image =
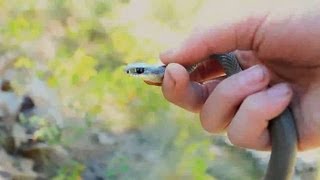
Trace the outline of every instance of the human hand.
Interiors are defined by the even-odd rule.
[[[271,11],[221,24],[205,30],[195,32],[178,48],[162,53],[160,57],[164,63],[168,64],[162,86],[163,93],[167,100],[187,110],[200,113],[201,124],[206,131],[213,133],[218,133],[226,130],[231,143],[242,147],[263,150],[270,149],[270,136],[267,129],[269,121],[278,115],[290,104],[294,114],[298,130],[298,149],[303,150],[320,146],[320,20],[320,6],[312,6],[312,8],[299,8],[283,14],[278,11]],[[225,53],[236,50],[237,56],[244,71],[227,78],[221,77],[222,70],[216,61],[206,61],[190,76],[182,65],[189,65],[197,63],[207,58],[212,54]]]

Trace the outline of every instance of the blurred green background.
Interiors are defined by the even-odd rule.
[[[36,79],[44,84],[50,91],[47,95],[48,112],[53,105],[62,119],[62,125],[57,129],[50,126],[45,126],[37,131],[37,136],[41,137],[51,145],[64,147],[69,157],[62,162],[54,162],[57,166],[51,166],[48,162],[39,172],[57,179],[91,179],[92,175],[87,171],[91,168],[100,178],[108,179],[256,179],[262,176],[261,171],[243,150],[234,149],[223,144],[219,147],[220,136],[215,136],[205,133],[201,127],[197,115],[185,111],[165,101],[160,88],[145,85],[142,81],[127,76],[123,71],[124,65],[138,60],[157,64],[159,52],[179,44],[195,27],[210,25],[221,20],[231,18],[246,11],[246,7],[251,8],[259,3],[252,0],[237,1],[199,0],[77,0],[0,0],[0,53],[18,52],[19,56],[10,67],[15,70],[15,74],[2,73],[11,78],[13,86],[19,94],[27,93],[24,88]],[[33,84],[36,93],[43,90],[38,86]],[[277,1],[270,1],[265,4],[269,5]]]

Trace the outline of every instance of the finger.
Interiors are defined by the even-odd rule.
[[[230,140],[233,144],[241,147],[254,149],[261,150],[269,150],[271,145],[270,140],[270,135],[268,129],[267,129],[269,121],[279,115],[288,105],[291,99],[293,93],[289,86],[284,83],[274,85],[274,86],[267,90],[262,91],[255,94],[251,95],[244,100],[235,116],[231,122],[228,128],[228,136]]]
[[[266,88],[270,80],[269,73],[265,66],[260,65],[256,65],[246,70],[234,75],[229,77],[220,83],[214,90],[208,98],[203,107],[200,113],[200,118],[203,128],[209,132],[216,133],[220,132],[226,128],[230,122],[241,102],[248,96],[262,90]]]
[[[243,51],[237,50],[236,53],[237,58],[243,69],[246,69],[255,65],[263,63],[257,58],[257,56],[255,52],[250,50],[248,51]]]
[[[257,40],[255,36],[259,29],[260,25],[263,23],[267,16],[267,13],[262,13],[239,20],[236,19],[228,23],[224,23],[220,24],[208,29],[201,31],[194,32],[181,46],[175,49],[168,50],[160,55],[160,59],[166,64],[173,62],[186,65],[190,65],[200,61],[213,54],[218,53],[218,54],[232,51],[237,49],[244,50],[253,50],[257,44],[259,45],[258,38]]]
[[[169,101],[183,108],[193,112],[197,112],[200,110],[208,96],[221,80],[219,79],[210,81],[205,83],[206,84],[202,84],[195,82],[191,82],[189,78],[189,74],[184,67],[178,64],[172,64],[168,65],[166,69],[165,75],[163,80],[162,89],[165,98]]]

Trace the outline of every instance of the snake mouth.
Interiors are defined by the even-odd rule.
[[[153,82],[145,80],[144,80],[145,83],[149,85],[157,86],[161,86],[162,84],[163,83]]]

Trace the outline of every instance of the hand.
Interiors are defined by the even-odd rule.
[[[213,133],[218,133],[226,130],[231,143],[242,147],[263,150],[270,149],[270,137],[267,127],[270,120],[278,115],[290,104],[295,116],[298,130],[298,149],[303,150],[320,146],[320,20],[320,5],[309,8],[298,8],[283,14],[281,11],[272,11],[261,13],[211,27],[194,33],[178,48],[162,53],[160,57],[164,64],[168,64],[162,86],[163,94],[167,100],[187,110],[200,113],[201,124],[206,131]],[[231,52],[235,50],[240,63],[245,70],[233,76],[226,78],[222,76],[222,71],[216,61],[203,61],[212,54]],[[203,62],[200,66],[190,77],[183,66]]]

